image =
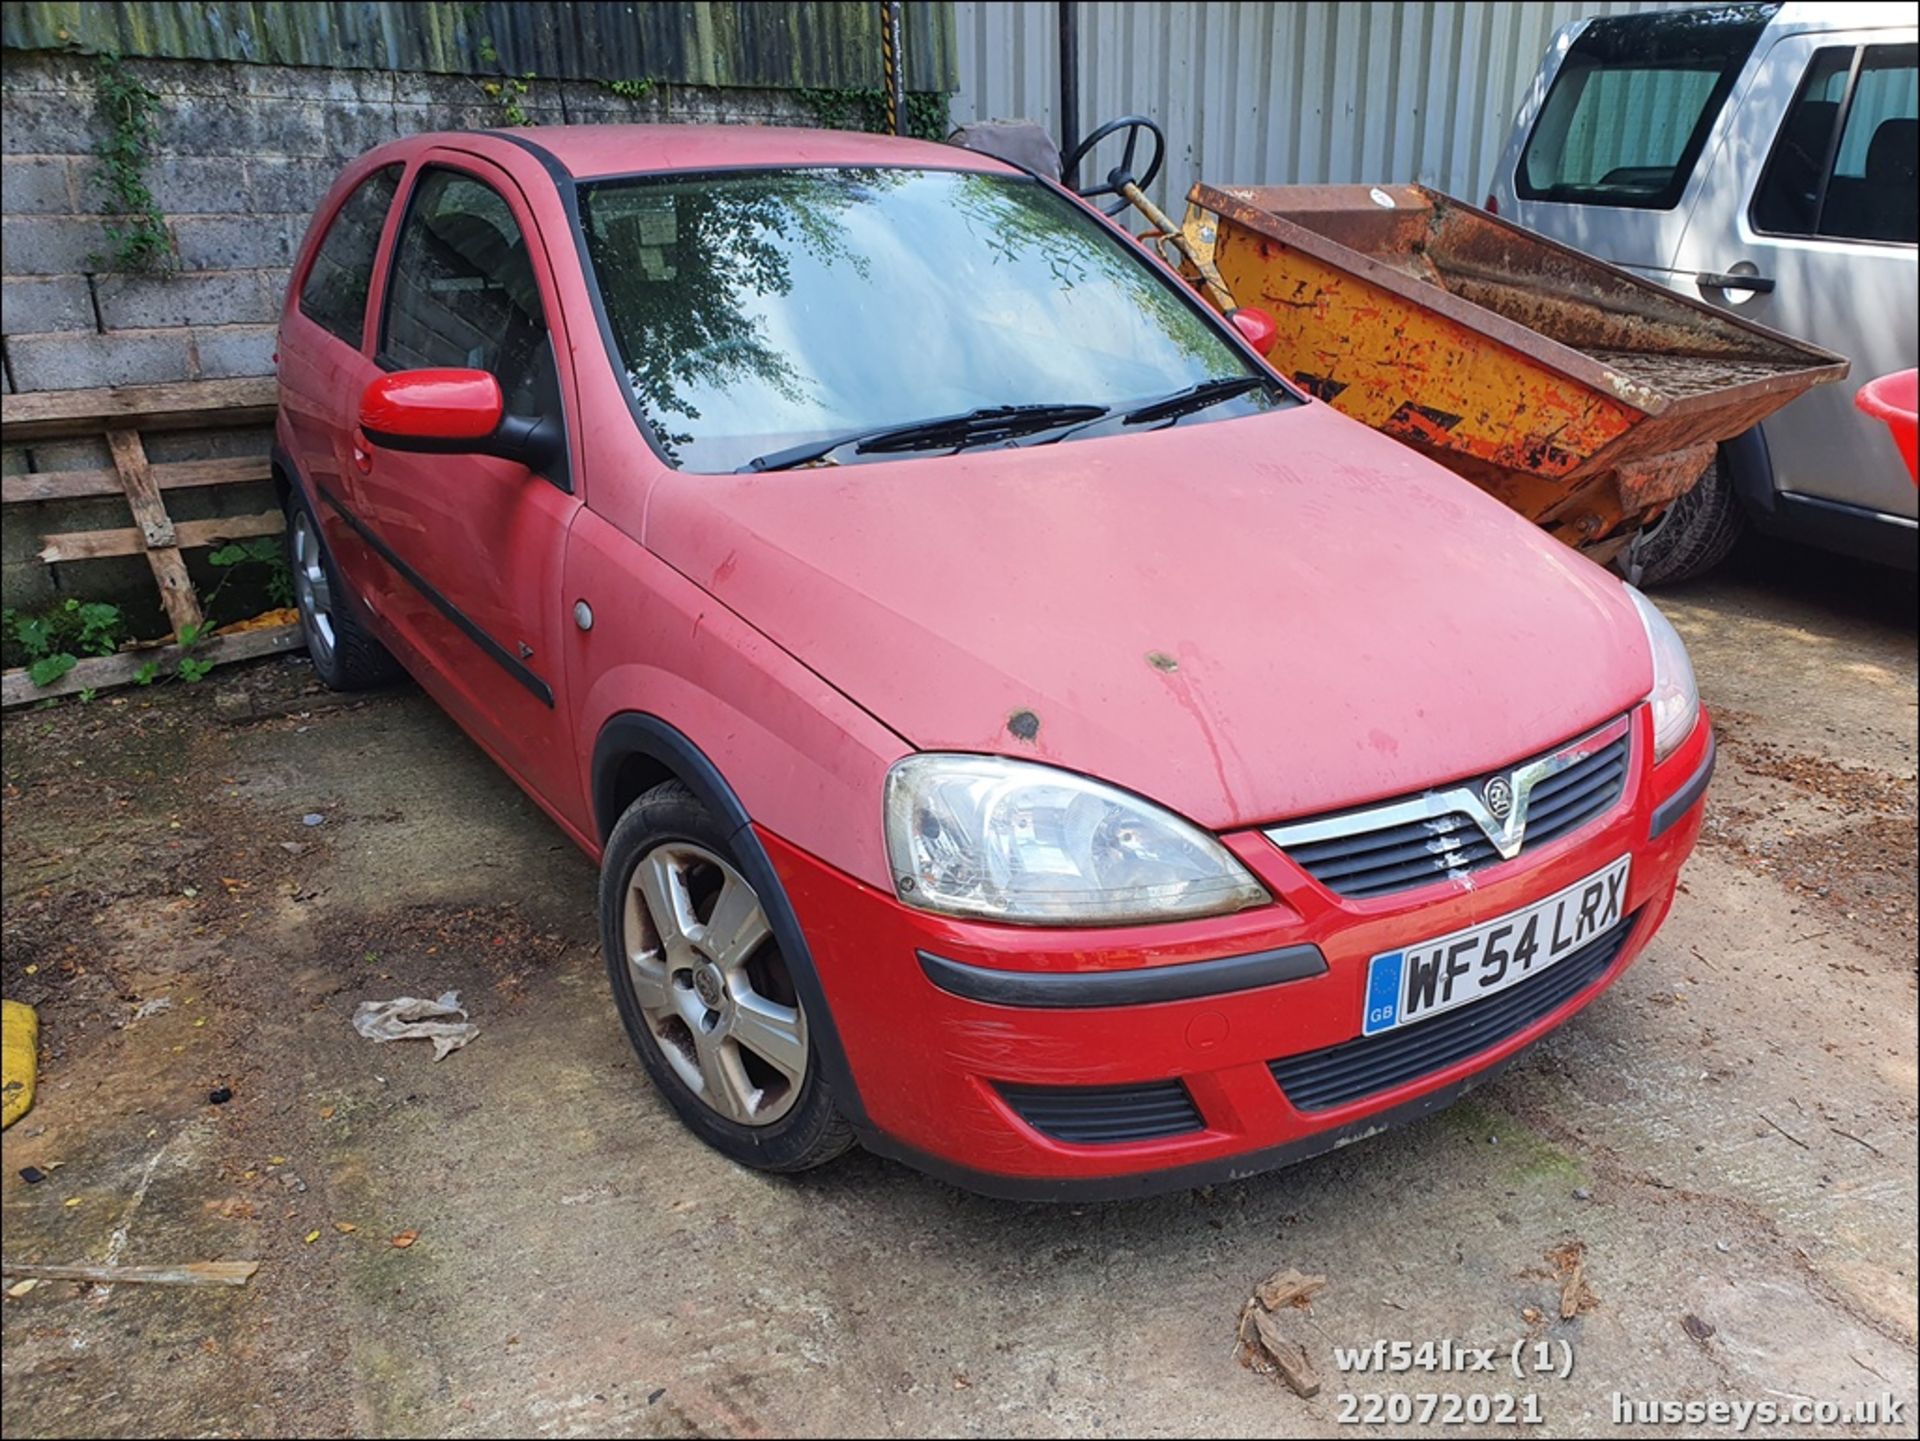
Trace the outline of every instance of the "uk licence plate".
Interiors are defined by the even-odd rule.
[[[1468,1004],[1516,984],[1566,958],[1621,920],[1631,858],[1623,856],[1602,870],[1537,903],[1448,935],[1371,957],[1363,1011],[1363,1035],[1374,1035]]]

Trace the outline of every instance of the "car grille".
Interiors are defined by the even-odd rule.
[[[1077,1144],[1111,1144],[1168,1137],[1202,1130],[1204,1124],[1184,1085],[1176,1079],[1135,1085],[1104,1087],[1046,1087],[999,1085],[1000,1093],[1027,1124],[1052,1139]]]
[[[1478,790],[1488,778],[1428,793],[1432,813],[1408,818],[1386,814],[1406,807],[1394,801],[1323,821],[1291,824],[1267,832],[1286,854],[1323,885],[1343,897],[1362,899],[1388,894],[1499,863],[1500,853],[1470,813],[1443,808],[1446,798],[1468,788]],[[1615,739],[1567,768],[1536,781],[1530,793],[1521,854],[1567,834],[1610,810],[1623,794],[1630,761],[1630,732],[1624,729]],[[1291,839],[1289,834],[1310,826],[1322,831],[1341,819],[1351,826],[1325,838]]]
[[[1623,794],[1629,767],[1630,736],[1624,733],[1617,740],[1567,769],[1536,783],[1531,791],[1522,855],[1529,849],[1549,843],[1609,811]]]
[[[1638,917],[1630,914],[1591,942],[1541,973],[1495,994],[1406,1027],[1271,1062],[1269,1068],[1290,1104],[1301,1111],[1316,1111],[1338,1106],[1427,1075],[1485,1050],[1543,1018],[1598,980],[1617,958]]]

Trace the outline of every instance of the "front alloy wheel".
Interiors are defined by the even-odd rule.
[[[643,855],[628,886],[623,922],[624,947],[635,999],[665,1059],[686,1087],[720,1115],[738,1124],[764,1127],[789,1113],[805,1080],[809,1055],[805,1018],[756,893],[732,865],[704,847],[687,842],[667,842]]]
[[[744,865],[733,834],[677,780],[656,785],[629,805],[607,839],[602,859],[600,910],[602,937],[615,1002],[629,1038],[655,1085],[689,1130],[731,1159],[767,1172],[798,1172],[830,1161],[853,1144],[853,1132],[836,1107],[816,1042],[832,1023],[809,1013],[781,938],[798,934],[789,915],[782,929],[771,919],[783,898],[761,894],[746,876],[772,873]],[[813,1005],[825,1006],[816,988],[809,989]]]

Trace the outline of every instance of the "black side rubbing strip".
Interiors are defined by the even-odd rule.
[[[441,613],[489,657],[546,706],[554,706],[553,690],[543,680],[478,626],[403,560],[377,535],[325,487],[316,486],[319,495],[390,567],[419,592]]]
[[[916,952],[924,974],[938,988],[969,1000],[1024,1008],[1096,1008],[1149,1004],[1232,993],[1322,975],[1329,967],[1316,945],[1300,945],[1241,956],[1121,971],[1054,973],[999,970],[955,962],[924,951]]]
[[[1655,809],[1650,825],[1649,840],[1656,839],[1681,820],[1705,794],[1715,767],[1717,756],[1717,740],[1709,733],[1707,751],[1695,772],[1680,789]]]

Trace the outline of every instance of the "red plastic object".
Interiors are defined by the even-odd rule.
[[[1263,358],[1269,356],[1278,337],[1278,327],[1273,317],[1266,311],[1254,306],[1240,306],[1229,313],[1229,319],[1236,329]]]
[[[504,402],[498,381],[492,374],[481,370],[449,368],[401,371],[381,376],[368,384],[361,399],[360,424],[369,435],[435,441],[481,440],[494,433],[500,422]]]
[[[1920,458],[1917,454],[1916,415],[1919,371],[1909,369],[1879,377],[1863,385],[1856,394],[1855,403],[1860,410],[1884,422],[1890,431],[1912,478],[1920,485]]]

